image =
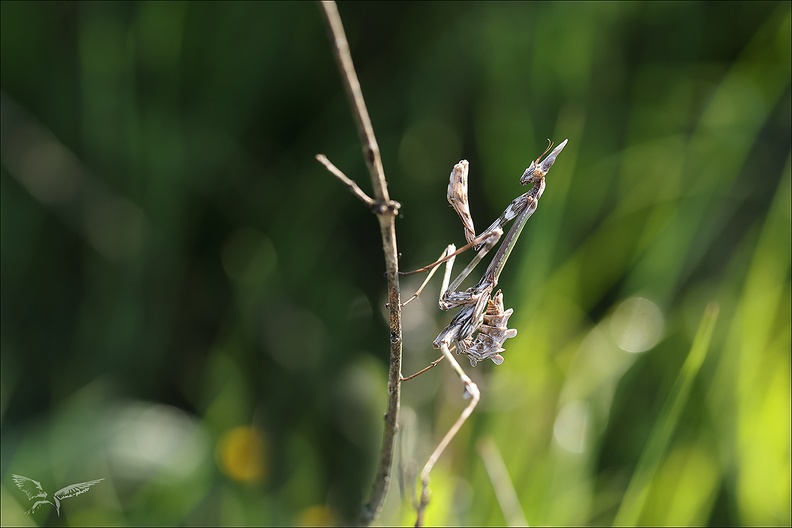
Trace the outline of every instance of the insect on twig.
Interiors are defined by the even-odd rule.
[[[468,357],[472,367],[487,358],[499,365],[505,360],[501,354],[505,340],[516,336],[517,330],[506,328],[513,309],[504,310],[503,297],[501,290],[492,295],[507,260],[524,226],[536,209],[545,188],[545,176],[566,144],[566,139],[541,161],[542,157],[552,145],[527,168],[519,180],[522,185],[531,185],[529,191],[514,199],[494,223],[477,236],[469,209],[467,189],[468,163],[465,159],[455,165],[450,177],[447,198],[463,223],[467,244],[458,250],[451,243],[443,252],[438,260],[427,266],[405,274],[429,271],[430,273],[412,297],[405,301],[404,305],[417,298],[440,265],[445,262],[446,266],[438,305],[443,310],[460,307],[459,311],[433,342],[434,347],[439,349],[443,355],[426,368],[401,380],[406,381],[432,368],[444,358],[448,360],[465,387],[465,395],[471,400],[459,417],[437,446],[421,472],[422,489],[418,503],[416,526],[422,525],[423,512],[429,500],[428,485],[430,472],[439,457],[477,405],[480,397],[479,389],[464,371],[451,353],[452,349]],[[472,287],[460,292],[459,287],[476,266],[503,237],[503,241],[478,283]],[[471,247],[478,253],[449,285],[455,256]],[[515,222],[504,236],[503,227],[511,220]]]

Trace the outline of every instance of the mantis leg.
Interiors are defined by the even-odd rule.
[[[417,514],[415,526],[422,526],[424,511],[429,502],[429,475],[438,459],[473,411],[480,399],[480,392],[477,386],[464,371],[454,357],[447,344],[443,343],[440,348],[443,355],[450,363],[465,387],[465,393],[470,399],[468,405],[464,408],[459,417],[442,439],[430,456],[421,473],[421,492],[416,506]]]
[[[438,269],[439,263],[446,262],[446,276],[450,275],[450,269],[452,268],[455,257],[456,250],[455,245],[451,244],[442,252],[440,257],[434,264],[426,278],[421,285],[411,297],[401,304],[402,308],[410,302],[417,298],[426,286]]]

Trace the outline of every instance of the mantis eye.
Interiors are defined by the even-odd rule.
[[[534,175],[534,173],[538,168],[536,161],[532,161],[529,167],[525,171],[521,177],[520,180],[521,185],[527,185],[531,180]]]

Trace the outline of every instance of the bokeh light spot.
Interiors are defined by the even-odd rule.
[[[181,410],[171,406],[140,401],[133,401],[111,406],[108,413],[111,417],[108,421],[110,429],[115,432],[109,444],[110,457],[119,474],[126,478],[147,479],[156,474],[159,478],[178,479],[186,478],[198,470],[210,449],[210,443],[199,420]]]
[[[651,349],[658,343],[663,334],[665,323],[663,315],[658,306],[653,302],[644,298],[634,297],[624,301],[619,305],[611,318],[610,327],[613,338],[618,346],[628,352],[638,353]]]
[[[590,414],[588,402],[577,400],[568,403],[561,408],[556,418],[554,426],[554,437],[560,446],[566,450],[573,453],[583,453],[587,446],[589,435]]]

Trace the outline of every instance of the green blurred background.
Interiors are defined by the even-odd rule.
[[[341,523],[353,517],[369,490],[381,439],[388,351],[383,260],[376,219],[313,159],[319,151],[370,191],[355,129],[319,11],[314,3],[85,3],[1,2],[2,168],[1,177],[2,523],[81,525],[304,525]],[[471,209],[480,231],[520,193],[519,176],[550,140],[570,140],[548,177],[544,198],[520,239],[500,282],[518,336],[508,342],[504,365],[481,364],[470,372],[483,390],[483,402],[435,467],[427,524],[515,524],[790,525],[790,2],[506,3],[341,3],[340,9],[382,153],[392,197],[402,204],[397,230],[402,269],[414,269],[435,259],[446,244],[464,241],[461,224],[444,199],[448,173],[459,158],[470,160]],[[443,364],[405,385],[394,480],[380,524],[412,523],[413,476],[465,404],[458,379]],[[404,311],[404,374],[416,371],[438,356],[430,342],[452,316],[436,309],[437,283]],[[63,501],[59,518],[49,506],[27,517],[28,500],[10,479],[13,472],[39,480],[48,494],[70,483],[105,477],[89,493]],[[420,276],[402,281],[403,296],[414,292]]]

